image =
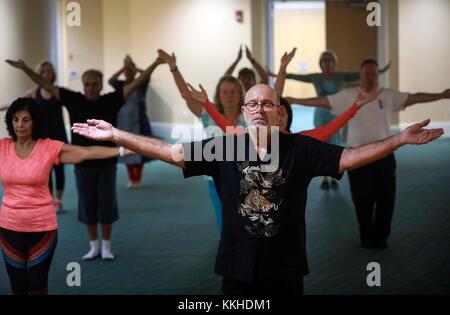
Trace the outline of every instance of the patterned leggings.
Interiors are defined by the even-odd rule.
[[[16,295],[41,294],[47,294],[48,282],[48,275],[52,259],[57,243],[57,230],[42,232],[18,232],[0,228],[0,244],[5,262],[7,271],[9,277],[12,293]]]

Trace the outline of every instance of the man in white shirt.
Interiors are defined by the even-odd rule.
[[[287,98],[289,102],[309,106],[322,107],[330,109],[333,115],[338,115],[345,111],[351,103],[355,101],[357,94],[362,90],[369,92],[375,89],[379,90],[378,97],[376,101],[363,107],[348,124],[348,137],[347,142],[350,147],[356,147],[388,137],[389,133],[392,114],[414,104],[435,101],[446,98],[450,98],[450,89],[435,94],[427,93],[404,93],[391,89],[379,88],[379,74],[377,61],[373,59],[367,59],[361,64],[360,83],[359,87],[345,89],[336,94],[324,97],[304,99]],[[396,165],[395,158],[392,154],[380,160],[358,169],[349,171],[349,175],[352,197],[360,227],[361,246],[365,248],[387,248],[386,240],[390,233],[390,228],[395,202],[396,174]]]

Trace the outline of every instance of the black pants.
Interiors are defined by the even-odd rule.
[[[40,294],[47,291],[48,285],[48,275],[52,259],[57,243],[57,230],[42,232],[18,232],[0,228],[0,245],[2,250],[11,287],[13,294]]]
[[[361,241],[362,245],[368,245],[383,242],[387,239],[390,233],[391,223],[395,204],[396,184],[396,162],[393,154],[385,158],[363,167],[348,172],[353,200],[359,225]]]
[[[60,190],[60,191],[64,190],[65,184],[65,180],[64,165],[62,164],[58,164],[60,165],[56,165],[53,167],[53,171],[55,175],[56,183],[56,190]],[[49,183],[49,188],[52,195],[53,193],[53,184],[52,171],[50,174]]]
[[[79,220],[87,225],[106,224],[111,224],[119,219],[117,198],[116,191],[116,177],[117,169],[116,164],[107,163],[109,164],[92,166],[82,165],[76,165],[75,168],[76,181],[78,193],[79,209]]]
[[[223,277],[222,286],[222,290],[225,295],[238,295],[261,296],[299,295],[303,295],[303,277],[295,279],[287,279],[265,284],[261,283],[257,283],[251,284],[239,281],[229,277]]]

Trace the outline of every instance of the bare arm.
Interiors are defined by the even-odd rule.
[[[126,98],[130,95],[138,88],[144,83],[148,81],[150,78],[152,74],[157,67],[159,65],[163,63],[163,60],[158,57],[144,72],[139,75],[139,77],[128,84],[125,85],[123,91],[124,98]]]
[[[448,89],[441,93],[422,93],[410,94],[407,99],[405,103],[405,107],[411,106],[415,104],[420,103],[431,102],[447,98],[450,98],[450,89]]]
[[[242,46],[240,46],[237,58],[226,71],[224,75],[227,76],[231,76],[235,70],[235,69],[237,65],[240,61],[242,58],[243,51],[242,50]]]
[[[85,146],[79,146],[64,144],[61,150],[59,158],[62,164],[77,164],[87,160],[107,159],[108,158],[119,157],[119,148],[115,147],[91,146],[83,147]]]
[[[328,108],[326,109],[331,109],[331,106],[327,97],[323,97],[309,98],[302,99],[289,97],[286,97],[287,101],[291,104],[298,104],[306,106],[319,107]]]
[[[59,87],[49,83],[43,78],[29,67],[26,64],[23,60],[14,61],[12,60],[6,60],[6,62],[12,66],[25,72],[30,78],[32,80],[39,86],[47,91],[59,100],[60,98],[60,91]]]
[[[423,129],[430,123],[430,119],[413,125],[402,132],[383,140],[352,149],[345,149],[342,154],[339,167],[339,171],[342,173],[347,170],[355,169],[383,158],[387,156],[405,144],[413,144],[420,145],[425,144],[444,135],[443,129]]]
[[[295,55],[296,51],[297,48],[294,48],[289,54],[285,52],[281,59],[280,67],[276,80],[275,86],[275,90],[279,96],[282,96],[285,84],[286,76],[286,71],[287,67]]]
[[[194,99],[190,98],[189,94],[190,95],[188,87],[182,75],[177,66],[176,62],[176,58],[174,54],[170,55],[164,51],[160,49],[158,52],[159,56],[163,61],[169,65],[169,66],[177,87],[182,97],[186,102],[187,105],[190,110],[195,116],[199,117],[201,116],[203,104],[199,102]]]
[[[115,128],[110,124],[104,121],[98,120],[88,120],[86,124],[77,123],[73,125],[72,129],[74,133],[79,134],[90,139],[101,141],[111,141],[124,146],[137,153],[153,158],[184,168],[185,164],[183,158],[184,151],[182,144],[171,145],[159,140],[148,137],[135,135]]]
[[[246,51],[247,57],[251,63],[258,73],[260,77],[260,83],[263,84],[268,84],[269,82],[269,75],[267,71],[259,64],[250,51],[246,45]]]
[[[123,72],[124,72],[125,68],[123,66],[122,68],[112,75],[110,79],[108,81],[110,85],[112,85],[111,83],[118,80],[118,79]]]

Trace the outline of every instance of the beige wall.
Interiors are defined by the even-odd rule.
[[[129,53],[140,68],[145,68],[154,61],[157,56],[156,52],[159,47],[176,54],[179,67],[186,79],[194,84],[203,83],[212,98],[218,80],[237,55],[238,48],[241,43],[251,45],[251,0],[235,0],[221,1],[199,0],[180,1],[176,0],[155,1],[139,0],[80,0],[82,11],[82,28],[65,28],[64,35],[67,49],[63,52],[67,70],[78,69],[81,73],[89,67],[99,68],[105,75],[105,92],[112,90],[106,83],[107,79],[122,66],[124,56]],[[153,73],[148,99],[148,106],[151,120],[155,122],[171,122],[192,124],[194,118],[179,95],[167,66],[163,64]],[[244,23],[235,22],[235,10],[244,10]],[[68,86],[77,90],[81,89],[80,80],[66,81]],[[250,65],[247,61],[240,63],[238,68]],[[73,60],[67,60],[72,54]],[[64,74],[67,79],[68,72]]]
[[[325,50],[325,11],[322,9],[278,9],[274,11],[273,19],[274,25],[274,71],[278,72],[281,57],[286,51],[290,51],[294,47],[298,47],[296,55],[288,67],[287,72],[292,73],[308,73],[321,71],[318,62],[321,52]],[[287,96],[304,97],[313,97],[317,95],[312,84],[306,84],[291,80],[287,80],[283,94]],[[300,63],[307,63],[309,67],[307,71],[301,71],[296,67]]]
[[[63,85],[71,89],[78,91],[82,90],[81,76],[84,71],[91,68],[97,69],[103,71],[104,67],[103,22],[103,0],[77,0],[81,8],[81,26],[68,26],[65,17],[67,16],[66,5],[71,0],[60,0],[61,5],[61,9],[60,13],[62,16],[60,23],[61,32],[63,47],[62,46],[63,72],[64,78]],[[70,76],[69,73],[75,70],[78,75]]]
[[[81,73],[89,67],[99,68],[105,75],[105,93],[112,90],[107,84],[107,79],[122,66],[123,57],[129,53],[141,68],[146,68],[157,56],[156,52],[159,47],[176,53],[179,67],[187,80],[195,84],[203,83],[212,97],[217,81],[236,56],[240,43],[251,45],[251,0],[212,1],[206,0],[194,0],[184,1],[174,0],[158,1],[136,0],[80,0],[82,12],[82,28],[69,28],[62,24],[65,46],[63,53],[65,64],[65,82],[71,88],[78,90],[82,89],[80,80],[67,80],[69,70],[76,69]],[[148,107],[152,121],[161,122],[192,123],[194,117],[187,109],[177,90],[167,66],[163,65],[153,74],[148,99]],[[237,23],[234,19],[235,10],[244,10],[244,24]],[[244,62],[238,66],[249,66],[248,62]]]
[[[0,36],[2,43],[2,47],[0,50],[0,81],[2,84],[0,91],[0,104],[8,104],[17,97],[21,96],[34,85],[23,73],[11,67],[2,61],[6,59],[24,59],[29,65],[33,67],[39,62],[45,59],[54,59],[55,54],[54,45],[56,39],[53,31],[55,18],[53,14],[55,4],[54,0],[0,0]],[[6,131],[4,122],[4,113],[0,113],[0,136],[6,136]]]
[[[194,84],[203,83],[212,99],[217,81],[237,55],[239,44],[247,44],[251,47],[251,33],[250,0],[230,0],[226,1],[192,0],[187,1],[171,0],[159,1],[131,0],[130,15],[130,52],[141,67],[148,65],[156,58],[156,52],[159,47],[167,51],[176,53],[178,65],[186,79]],[[151,119],[155,121],[186,123],[192,123],[193,115],[187,110],[184,102],[180,97],[167,66],[163,64],[153,75],[148,103]],[[237,23],[234,18],[235,10],[244,10],[244,23]],[[237,67],[248,66],[249,62],[243,62]],[[109,72],[114,69],[105,69]]]
[[[450,0],[431,0],[427,1],[417,0],[399,0],[399,87],[402,91],[415,92],[440,92],[450,87],[450,39],[449,35],[450,25]],[[439,102],[417,105],[400,114],[400,122],[405,123],[419,121],[430,117],[434,122],[450,122],[450,100],[444,100]]]

